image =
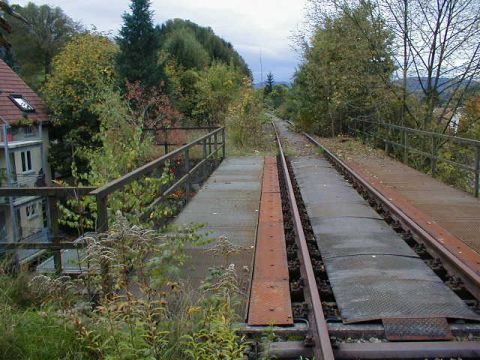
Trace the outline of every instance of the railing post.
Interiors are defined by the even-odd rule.
[[[364,121],[362,121],[363,126],[362,143],[365,144],[366,144],[366,126]]]
[[[184,169],[186,175],[190,170],[190,165],[189,150],[187,147],[184,152]],[[190,195],[190,177],[188,177],[185,183],[185,196],[187,202]]]
[[[219,157],[218,152],[218,132],[215,132],[214,137],[214,148],[215,154],[214,159],[217,160],[218,160]]]
[[[223,126],[222,131],[222,158],[223,160],[226,156],[226,140],[225,133],[225,129]]]
[[[59,246],[60,240],[58,233],[58,220],[59,216],[57,202],[55,197],[51,196],[48,198],[51,220],[51,226],[53,242],[54,245],[58,245],[53,249],[53,258],[55,271],[57,274],[61,274],[63,267],[62,261],[61,250]]]
[[[165,138],[164,149],[166,155],[169,151],[168,144],[168,133],[167,128],[164,128],[164,140]]]
[[[207,149],[207,139],[206,137],[203,141],[203,158],[205,161],[203,166],[202,167],[202,181],[204,181],[206,179],[207,175],[207,169],[208,163],[206,160],[208,156]]]
[[[212,150],[212,136],[209,136],[208,139],[208,153],[211,154]]]
[[[102,233],[107,231],[108,229],[108,218],[107,201],[108,197],[104,195],[100,194],[97,194],[96,198],[97,206],[97,225],[96,230],[98,233]]]
[[[475,197],[479,197],[480,177],[480,148],[477,144],[476,148],[475,163],[475,189],[474,194],[475,192]]]
[[[96,198],[97,206],[97,223],[96,230],[99,235],[108,231],[108,212],[107,205],[108,195],[97,194]],[[103,257],[100,264],[100,268],[102,279],[102,287],[104,294],[108,296],[112,294],[113,290],[113,283],[112,279],[110,275],[110,262]]]
[[[404,134],[404,147],[403,162],[406,164],[408,164],[408,131],[405,130],[407,129],[402,129]]]
[[[432,134],[432,152],[431,165],[431,169],[432,175],[434,178],[436,171],[436,167],[437,163],[436,156],[437,158],[436,149],[436,145],[435,136],[436,135]]]

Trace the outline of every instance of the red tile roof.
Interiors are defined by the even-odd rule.
[[[0,117],[5,121],[12,125],[14,125],[17,121],[23,117],[23,112],[10,100],[9,96],[13,94],[21,95],[35,108],[35,112],[26,113],[27,117],[35,122],[43,122],[48,120],[47,108],[39,96],[13,71],[4,61],[0,59]]]

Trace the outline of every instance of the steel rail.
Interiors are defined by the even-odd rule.
[[[310,256],[305,235],[303,228],[297,203],[295,197],[294,191],[281,141],[275,124],[271,122],[274,130],[279,151],[284,178],[287,189],[288,197],[293,215],[294,228],[303,260],[303,264],[306,274],[306,284],[309,292],[314,320],[312,325],[315,338],[315,347],[313,351],[316,359],[319,360],[321,359],[326,360],[334,359],[333,351],[328,331],[328,327],[323,312],[322,305]]]
[[[445,267],[459,277],[463,282],[466,288],[478,299],[480,299],[480,275],[473,269],[452,253],[441,243],[437,239],[416,223],[414,219],[405,214],[402,209],[386,197],[359,175],[350,167],[344,162],[323,146],[311,136],[306,133],[302,133],[308,140],[323,150],[327,158],[342,169],[359,183],[371,194],[376,198],[389,210],[392,215],[400,220],[411,232],[426,245],[428,249],[441,259]]]

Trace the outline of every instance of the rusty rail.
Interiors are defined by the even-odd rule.
[[[316,359],[322,359],[327,360],[334,359],[333,351],[328,331],[328,327],[324,315],[321,301],[317,286],[314,272],[308,248],[307,243],[298,208],[291,179],[290,178],[286,160],[278,132],[274,123],[272,122],[276,137],[284,178],[288,193],[288,197],[293,215],[293,219],[294,229],[298,246],[300,250],[302,259],[302,263],[306,276],[306,284],[311,303],[311,308],[313,316],[313,331],[315,346],[313,350]]]

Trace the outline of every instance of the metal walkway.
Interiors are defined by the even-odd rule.
[[[402,239],[369,207],[367,203],[337,172],[327,161],[317,156],[291,157],[291,164],[305,204],[323,258],[334,294],[344,322],[349,323],[376,320],[383,320],[385,326],[398,326],[399,322],[391,324],[390,320],[409,319],[416,321],[420,319],[419,326],[436,326],[432,319],[443,319],[437,328],[445,324],[447,318],[476,319],[480,318],[470,310],[461,299],[449,289]],[[426,330],[420,329],[419,333],[423,334]]]
[[[258,218],[264,160],[263,157],[229,157],[224,160],[177,218],[173,224],[182,225],[194,223],[207,225],[201,230],[208,238],[217,239],[223,235],[234,245],[242,248],[238,254],[227,256],[215,255],[205,251],[215,246],[214,242],[202,248],[191,248],[187,250],[192,259],[188,261],[188,268],[182,273],[182,277],[193,288],[197,288],[203,280],[207,277],[209,268],[216,266],[227,266],[234,263],[237,273],[241,275],[240,280],[243,292],[247,295],[250,282]]]

